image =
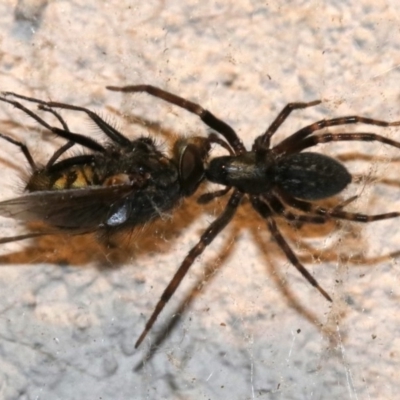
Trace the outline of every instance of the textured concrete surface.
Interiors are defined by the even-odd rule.
[[[92,238],[56,237],[1,246],[0,299],[0,398],[5,400],[148,399],[395,399],[399,391],[400,320],[398,251],[400,247],[397,219],[363,226],[343,223],[293,229],[281,220],[281,229],[300,257],[335,301],[329,305],[288,262],[269,236],[263,221],[245,204],[229,228],[199,258],[139,350],[132,347],[166,284],[200,234],[223,208],[224,198],[204,208],[196,204],[194,195],[163,221],[135,231],[129,245],[112,251],[99,246]],[[153,83],[204,105],[235,128],[248,147],[287,102],[323,99],[323,105],[293,114],[276,136],[275,142],[317,119],[353,114],[392,120],[400,118],[400,52],[399,7],[395,1],[306,1],[302,2],[218,1],[81,1],[7,0],[0,3],[0,89],[90,107],[114,123],[128,136],[152,135],[166,151],[177,135],[206,134],[207,128],[192,115],[142,94],[126,95],[106,91],[105,85]],[[360,195],[348,209],[373,213],[399,209],[398,153],[385,146],[367,143],[321,145],[318,150],[331,155],[339,154],[357,178],[342,196]],[[0,131],[25,141],[37,159],[45,162],[62,142],[11,107],[0,103]],[[27,171],[22,154],[16,147],[1,141],[1,200],[21,194],[21,176]],[[104,140],[89,120],[78,113],[62,112],[74,130]],[[359,126],[334,129],[343,132],[374,132],[400,138],[400,130]],[[9,236],[25,230],[13,220],[0,219],[1,236]],[[156,341],[171,321],[176,321],[163,341]],[[183,314],[178,308],[188,302]]]

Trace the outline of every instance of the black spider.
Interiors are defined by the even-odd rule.
[[[279,231],[275,222],[275,216],[280,215],[291,221],[320,224],[332,218],[363,222],[368,222],[400,216],[398,212],[373,215],[346,212],[342,208],[355,198],[350,199],[332,208],[325,208],[314,204],[310,201],[328,198],[341,192],[351,182],[351,176],[345,167],[334,159],[320,154],[301,151],[319,144],[334,141],[376,141],[400,148],[400,143],[373,133],[320,133],[321,129],[333,126],[358,123],[387,127],[400,125],[400,122],[388,122],[356,116],[322,120],[301,129],[271,148],[270,139],[292,111],[316,105],[321,102],[291,103],[285,107],[267,130],[255,140],[251,151],[247,151],[232,128],[199,105],[150,85],[107,87],[111,90],[126,92],[145,92],[196,114],[210,127],[224,137],[211,133],[206,138],[196,137],[177,140],[172,158],[163,155],[149,138],[128,139],[90,110],[62,103],[48,102],[10,93],[3,94],[39,104],[39,108],[53,114],[63,128],[54,127],[19,102],[0,96],[0,101],[9,103],[26,113],[51,132],[66,139],[66,144],[56,151],[44,167],[39,167],[24,144],[0,133],[0,137],[20,147],[33,170],[25,189],[30,193],[17,198],[0,202],[0,215],[27,221],[40,220],[50,225],[47,231],[0,239],[0,243],[60,232],[79,234],[91,232],[104,232],[110,234],[121,229],[129,229],[155,218],[178,205],[182,197],[191,196],[205,179],[223,185],[224,189],[200,196],[199,202],[204,203],[232,191],[224,211],[205,231],[197,244],[189,252],[162,295],[135,346],[139,346],[153,325],[165,305],[172,296],[195,260],[231,220],[245,195],[249,197],[251,204],[266,222],[274,238],[295,268],[328,300],[333,301],[300,262]],[[106,147],[84,135],[71,132],[65,122],[53,108],[61,108],[85,112],[108,137],[109,142]],[[60,156],[76,143],[86,147],[91,153],[59,160]],[[228,151],[231,155],[213,158],[207,163],[211,143],[217,143]],[[301,212],[291,212],[286,206]]]
[[[136,344],[137,348],[153,325],[159,314],[176,290],[194,261],[224,228],[232,219],[244,196],[248,196],[253,207],[267,223],[269,230],[289,260],[302,275],[328,300],[332,299],[300,262],[280,232],[274,220],[275,215],[281,215],[288,220],[320,224],[332,218],[349,220],[359,222],[370,222],[400,216],[399,212],[371,215],[347,212],[342,210],[354,197],[331,209],[314,205],[311,201],[329,198],[341,192],[351,181],[351,175],[344,166],[334,159],[321,154],[301,151],[319,144],[334,141],[376,141],[400,148],[400,143],[373,133],[326,133],[314,134],[322,129],[333,126],[360,123],[385,127],[400,125],[400,121],[390,123],[379,120],[356,116],[320,120],[301,129],[271,148],[270,140],[280,126],[293,110],[306,108],[320,104],[320,100],[307,103],[288,103],[266,131],[255,139],[251,151],[247,151],[235,131],[227,124],[199,105],[156,87],[149,85],[135,85],[122,87],[108,86],[109,90],[125,92],[144,92],[178,106],[199,116],[205,124],[222,135],[231,148],[229,156],[214,157],[206,168],[205,175],[208,180],[225,186],[227,188],[202,197],[203,202],[233,191],[222,213],[206,230],[202,235],[199,242],[189,252],[162,295]],[[300,211],[305,214],[293,213],[286,209],[287,205]]]

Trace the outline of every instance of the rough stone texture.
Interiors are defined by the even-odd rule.
[[[134,233],[129,250],[111,252],[96,244],[93,238],[49,238],[1,246],[0,284],[0,398],[5,400],[148,399],[393,399],[398,397],[400,348],[399,275],[396,254],[400,247],[397,219],[363,226],[344,223],[293,230],[283,221],[280,226],[306,265],[335,300],[329,305],[287,261],[269,235],[264,224],[246,204],[231,225],[199,259],[139,350],[133,346],[158,298],[186,253],[224,205],[223,199],[205,207],[197,206],[194,195],[164,221]],[[300,127],[322,118],[356,114],[391,120],[399,118],[400,56],[399,7],[395,1],[302,1],[295,2],[203,1],[80,1],[7,0],[0,3],[0,89],[90,107],[113,122],[130,138],[142,134],[154,136],[166,150],[176,135],[206,134],[207,128],[192,115],[143,94],[125,95],[106,91],[105,85],[152,83],[203,104],[234,127],[249,147],[287,102],[323,99],[323,105],[293,114],[274,139],[279,140]],[[385,179],[387,184],[369,179],[352,184],[342,196],[361,195],[348,209],[373,213],[399,209],[398,161],[397,152],[384,146],[365,143],[319,146],[325,154],[341,154],[352,172],[361,176]],[[37,128],[36,124],[8,105],[0,103],[0,132],[23,139],[38,159],[45,161],[62,141]],[[1,200],[15,196],[22,191],[21,175],[27,171],[22,154],[16,147],[1,141],[2,183]],[[149,360],[142,364],[149,348],[183,302],[202,284],[206,270],[215,270]],[[74,130],[102,140],[99,131],[80,113],[62,112]],[[338,132],[371,131],[399,138],[399,130],[360,126],[339,128]],[[8,236],[24,230],[12,220],[1,219],[1,236]]]

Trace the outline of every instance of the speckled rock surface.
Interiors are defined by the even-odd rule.
[[[271,239],[264,222],[245,204],[233,222],[200,257],[140,348],[135,351],[134,343],[165,286],[203,230],[223,208],[224,198],[204,207],[195,204],[196,195],[159,223],[136,230],[127,249],[107,250],[90,238],[57,237],[2,245],[0,263],[0,398],[5,400],[220,399],[398,399],[400,334],[398,251],[400,244],[397,219],[363,226],[343,223],[294,230],[282,220],[280,227],[304,263],[335,300],[330,305],[295,271]],[[90,107],[120,128],[129,137],[152,135],[167,152],[176,135],[206,134],[207,129],[195,116],[143,94],[124,95],[107,91],[105,85],[152,83],[202,104],[235,128],[247,146],[262,132],[287,102],[323,99],[323,105],[294,113],[275,137],[275,142],[317,119],[355,114],[390,120],[400,119],[400,35],[398,17],[400,9],[395,1],[260,2],[236,1],[84,1],[7,0],[0,3],[0,91],[8,91]],[[383,145],[352,143],[319,146],[318,150],[330,155],[340,154],[352,172],[360,178],[346,189],[343,199],[358,193],[359,197],[349,210],[374,213],[400,209],[399,155]],[[62,142],[3,102],[0,106],[0,132],[24,140],[36,158],[45,162]],[[17,196],[23,188],[21,177],[28,169],[18,148],[0,141],[1,173],[0,200]],[[62,112],[74,130],[103,141],[99,131],[80,113]],[[191,293],[193,297],[179,320],[147,360],[149,348]],[[343,132],[374,132],[400,139],[400,130],[360,126],[334,129]],[[0,219],[1,237],[19,233],[24,227],[9,219]]]

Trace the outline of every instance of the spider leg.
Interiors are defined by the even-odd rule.
[[[234,130],[226,123],[218,118],[198,104],[187,100],[183,98],[154,86],[150,85],[132,85],[123,87],[109,86],[105,87],[109,90],[124,92],[145,92],[153,96],[182,108],[194,114],[198,115],[205,124],[225,137],[225,138],[235,151],[237,154],[241,154],[246,151],[242,142]]]
[[[272,212],[269,206],[265,203],[260,201],[257,196],[252,196],[251,199],[252,204],[256,211],[266,220],[268,228],[275,239],[277,243],[288,259],[297,270],[302,274],[304,278],[324,296],[328,301],[332,302],[332,298],[328,294],[318,283],[317,281],[300,262],[295,254],[280,232],[272,216]]]
[[[149,332],[156,320],[158,316],[175,292],[191,266],[195,260],[214,239],[226,226],[232,219],[244,195],[244,194],[236,190],[235,190],[228,202],[223,212],[206,230],[202,235],[198,243],[190,250],[172,279],[164,291],[151,316],[148,320],[143,331],[135,344],[135,349],[139,346]]]
[[[371,133],[326,133],[321,135],[311,136],[296,143],[292,143],[292,145],[283,150],[286,153],[296,153],[301,151],[307,148],[312,147],[321,143],[326,143],[338,141],[375,141],[380,142],[400,149],[400,142],[393,140],[377,134]]]
[[[289,212],[285,209],[285,205],[279,198],[277,199],[275,195],[272,199],[268,198],[268,202],[275,213],[284,215],[282,216],[290,221],[294,221],[296,227],[299,229],[306,223],[310,223],[319,224],[326,223],[329,217],[325,216],[312,214],[313,215],[300,215]],[[345,200],[336,206],[335,205],[334,210],[340,210],[358,198],[357,195]],[[273,200],[279,200],[279,206],[277,207]]]
[[[105,152],[105,148],[95,141],[90,138],[83,135],[70,132],[50,125],[44,120],[40,117],[17,101],[9,100],[4,97],[0,97],[0,101],[8,103],[12,105],[16,108],[22,111],[38,122],[38,123],[46,128],[56,135],[83,146],[94,151]]]
[[[286,203],[293,207],[305,212],[309,212],[320,215],[330,218],[348,220],[363,223],[367,223],[387,219],[395,218],[400,216],[400,212],[392,212],[372,215],[342,211],[343,206],[339,207],[335,207],[330,209],[323,207],[315,205],[306,201],[300,200],[293,197],[287,194],[284,194],[280,192],[280,194]]]
[[[357,195],[355,195],[343,201],[333,208],[336,210],[340,210],[342,209],[349,204],[356,200],[359,196]]]
[[[296,147],[296,144],[300,141],[311,135],[313,133],[317,131],[328,127],[351,124],[357,124],[361,123],[369,125],[382,126],[380,127],[398,126],[400,125],[400,121],[390,122],[374,119],[357,116],[349,116],[347,117],[343,117],[331,119],[327,119],[321,120],[305,127],[294,133],[274,147],[274,151],[280,152],[291,151],[292,147]]]
[[[358,195],[355,195],[341,202],[332,209],[337,210],[341,210],[346,206],[354,201],[358,198]]]
[[[273,135],[278,129],[282,124],[294,110],[302,109],[314,106],[320,104],[321,102],[320,100],[316,100],[311,102],[295,102],[287,104],[282,110],[265,132],[256,139],[253,146],[254,151],[261,149],[268,149],[270,145],[270,140]]]
[[[231,156],[234,156],[235,154],[235,153],[229,145],[229,144],[220,138],[214,133],[210,133],[208,137],[210,143],[215,143],[219,145],[228,151]]]
[[[264,196],[261,197],[261,200],[266,200],[267,204],[276,214],[281,215],[288,221],[300,222],[304,222],[316,224],[322,224],[327,221],[327,217],[320,215],[301,215],[290,212],[292,211],[287,210],[285,206],[282,201],[273,195],[269,195],[268,197]]]

